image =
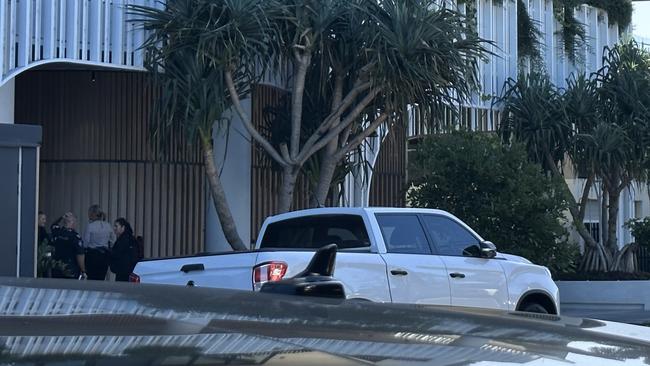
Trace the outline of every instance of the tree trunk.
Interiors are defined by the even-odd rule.
[[[612,258],[608,251],[601,245],[597,245],[593,247],[589,246],[585,246],[585,250],[580,263],[578,267],[579,271],[584,272],[606,272],[610,270],[610,265],[612,262]]]
[[[637,253],[639,248],[638,244],[627,244],[617,253],[614,259],[614,263],[612,269],[613,270],[631,273],[635,272],[637,269]]]
[[[226,197],[214,160],[212,144],[209,138],[202,137],[203,150],[206,169],[206,174],[210,187],[211,196],[225,237],[233,250],[238,251],[248,250],[249,248],[244,245],[239,235],[233,218],[228,205]]]
[[[585,255],[587,252],[587,248],[591,248],[592,250],[599,245],[589,232],[584,224],[584,219],[581,215],[579,206],[564,177],[559,170],[557,165],[550,154],[546,153],[546,162],[549,166],[554,177],[562,179],[563,185],[562,183],[563,194],[568,204],[568,209],[573,219],[573,223],[578,233],[585,242]],[[585,189],[589,189],[589,187],[585,187]],[[587,204],[585,202],[581,204]]]
[[[279,200],[278,213],[282,213],[290,211],[292,207],[293,201],[293,197],[297,178],[299,170],[293,166],[283,167],[282,181],[279,194]]]
[[[608,236],[606,244],[606,248],[610,251],[613,257],[619,250],[617,240],[617,223],[619,207],[619,199],[620,193],[615,187],[613,191],[608,192],[608,199],[609,203],[608,208],[608,223],[607,228]]]
[[[318,182],[313,194],[310,204],[311,207],[317,207],[325,205],[326,200],[331,187],[332,180],[338,163],[334,156],[335,155],[338,143],[338,139],[334,139],[326,148],[321,157],[321,161]]]
[[[568,187],[565,182],[563,185],[564,195],[568,203],[569,212],[570,212],[573,219],[573,223],[578,233],[585,242],[585,254],[587,248],[594,248],[599,245],[585,226],[584,221],[581,217],[579,208],[575,198]]]

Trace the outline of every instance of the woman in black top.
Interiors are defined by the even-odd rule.
[[[128,281],[129,277],[138,261],[138,246],[130,224],[123,218],[118,218],[114,224],[114,229],[117,239],[112,249],[110,268],[116,275],[116,281]]]
[[[37,241],[38,239],[37,245],[48,244],[50,244],[50,236],[47,232],[46,227],[47,217],[44,212],[40,211],[38,213],[38,230]]]
[[[75,230],[77,221],[75,216],[72,213],[68,212],[52,226],[51,231],[52,245],[54,249],[53,259],[63,262],[65,266],[65,270],[55,269],[52,270],[52,277],[78,279],[85,278],[85,259],[83,246],[81,237]]]

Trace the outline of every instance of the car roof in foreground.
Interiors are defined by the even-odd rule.
[[[410,305],[400,305],[299,298],[229,290],[89,281],[84,281],[0,278],[0,331],[1,363],[34,364],[93,361],[97,366],[121,363],[181,365],[224,363],[275,365],[281,364],[343,365],[393,364],[442,365],[470,364],[482,361],[486,364],[596,364],[647,364],[650,353],[650,329],[583,319],[482,310]]]

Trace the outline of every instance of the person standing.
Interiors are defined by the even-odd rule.
[[[85,251],[85,262],[89,280],[104,280],[107,274],[110,258],[110,246],[116,241],[115,234],[110,224],[105,221],[105,214],[98,205],[91,205],[88,211],[89,223],[84,233],[83,239],[83,243]]]
[[[50,237],[46,229],[47,217],[43,211],[39,211],[38,214],[38,230],[37,241],[38,239],[37,245],[40,245],[44,243],[49,244],[50,242]]]
[[[129,277],[138,261],[138,245],[133,233],[131,226],[124,218],[118,218],[114,223],[114,230],[117,237],[117,240],[111,251],[111,257],[110,268],[112,272],[116,274],[116,281],[128,281]]]
[[[61,217],[52,227],[52,245],[54,249],[53,259],[60,261],[66,266],[66,270],[56,269],[52,269],[52,276],[56,278],[86,279],[85,258],[82,239],[76,231],[77,219],[70,211]]]

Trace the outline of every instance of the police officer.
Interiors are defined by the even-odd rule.
[[[53,269],[52,276],[58,278],[85,279],[86,277],[84,249],[81,237],[76,231],[77,218],[70,211],[62,216],[60,220],[52,226],[52,230],[51,234],[54,251],[53,259],[60,261],[66,266],[65,270]]]
[[[110,245],[116,241],[115,233],[110,223],[105,221],[106,215],[101,210],[98,205],[92,205],[88,210],[89,223],[84,233],[83,242],[85,250],[85,262],[88,273],[88,279],[93,280],[104,280],[106,276],[109,264],[110,256]]]

